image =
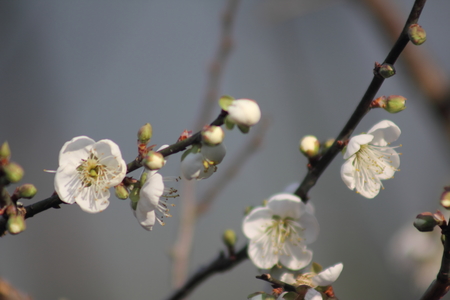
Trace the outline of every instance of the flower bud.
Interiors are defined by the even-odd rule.
[[[234,244],[235,246],[237,240],[236,233],[231,229],[226,229],[223,234],[222,239],[224,243],[227,247],[234,247]]]
[[[118,199],[124,200],[128,198],[129,197],[129,193],[127,189],[123,184],[120,184],[115,187],[115,194]]]
[[[5,174],[6,179],[10,182],[13,183],[15,183],[21,180],[24,174],[24,172],[23,168],[19,165],[13,162],[11,162],[2,167]]]
[[[7,229],[9,233],[14,235],[24,231],[26,229],[26,225],[25,220],[23,215],[10,215],[7,222]]]
[[[426,40],[426,34],[425,30],[419,25],[417,24],[413,24],[409,26],[408,31],[408,35],[411,42],[415,45],[419,45],[423,44]]]
[[[393,65],[385,63],[380,66],[378,72],[383,78],[387,78],[391,77],[396,74],[396,71]]]
[[[152,136],[152,127],[150,123],[146,123],[145,125],[140,128],[137,135],[138,139],[138,142],[141,144],[147,144],[150,140]]]
[[[245,126],[249,127],[254,125],[259,122],[261,116],[261,112],[259,107],[256,101],[249,99],[239,99],[234,101],[227,107],[228,114],[227,119],[232,122],[238,125]]]
[[[140,199],[140,188],[136,187],[133,189],[132,189],[129,195],[130,201],[131,199],[131,206],[133,210],[136,210],[137,205]]]
[[[3,160],[8,160],[10,159],[11,153],[8,142],[6,140],[0,147],[0,161]]]
[[[423,232],[433,231],[434,227],[439,224],[438,223],[433,214],[429,212],[425,212],[416,216],[416,218],[414,222],[414,226],[420,231]]]
[[[34,197],[37,192],[37,191],[36,187],[32,184],[22,184],[18,189],[18,197],[21,198],[30,199]]]
[[[405,109],[406,108],[405,103],[407,99],[405,97],[397,95],[391,95],[385,100],[385,104],[383,107],[384,109],[390,113],[397,113]]]
[[[224,137],[224,133],[223,129],[219,126],[205,126],[201,133],[202,135],[202,142],[209,146],[214,146],[219,144],[223,142]]]
[[[444,191],[441,195],[440,199],[440,203],[445,209],[450,210],[450,187],[446,187],[445,186]]]
[[[320,143],[316,137],[311,135],[308,135],[303,137],[300,141],[300,146],[299,148],[302,154],[309,158],[311,158],[319,154],[320,144]]]
[[[334,144],[335,140],[335,139],[332,138],[325,141],[325,142],[321,144],[321,151],[320,151],[322,155],[326,153],[330,147]]]
[[[145,157],[142,162],[143,166],[150,170],[158,170],[162,168],[164,166],[165,162],[164,156],[160,153],[159,152],[149,151]]]

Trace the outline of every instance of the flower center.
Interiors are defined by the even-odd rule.
[[[299,234],[303,230],[298,223],[294,221],[294,219],[288,217],[284,219],[276,215],[272,219],[272,224],[266,228],[266,234],[270,236],[270,241],[274,250],[274,254],[285,255],[290,255],[289,251],[286,247],[286,242],[289,242],[291,245],[296,246],[300,243],[302,239]]]
[[[108,181],[104,179],[107,177],[108,170],[106,166],[100,163],[99,164],[99,159],[95,154],[91,152],[86,160],[82,159],[80,165],[76,168],[78,172],[78,176],[82,183],[82,187],[89,187],[94,185],[102,188],[106,186],[107,182]]]

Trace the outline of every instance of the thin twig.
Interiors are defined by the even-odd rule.
[[[384,78],[375,73],[374,76],[370,84],[357,107],[347,123],[336,139],[334,143],[314,167],[310,169],[299,187],[295,192],[305,203],[308,201],[308,191],[314,186],[321,175],[327,167],[339,152],[341,150],[340,143],[349,139],[350,136],[363,117],[367,114],[370,109],[370,104],[376,95],[384,81]],[[393,65],[406,46],[409,41],[407,31],[410,25],[417,23],[420,15],[425,4],[426,0],[416,0],[405,25],[398,39],[386,58],[384,62]]]
[[[218,257],[206,266],[202,267],[194,274],[191,277],[181,288],[175,291],[172,295],[167,298],[167,300],[177,300],[182,299],[188,296],[196,287],[202,283],[208,278],[216,273],[223,272],[227,271],[237,265],[241,262],[248,258],[247,251],[247,246],[245,246],[237,252],[235,256],[225,256],[223,252],[220,253]]]

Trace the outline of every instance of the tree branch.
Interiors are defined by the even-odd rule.
[[[370,84],[358,105],[347,123],[339,134],[335,141],[325,154],[309,171],[295,193],[298,197],[299,196],[305,204],[308,200],[308,191],[314,186],[321,175],[342,148],[338,145],[342,142],[348,140],[356,127],[365,115],[369,112],[371,102],[372,102],[384,81],[384,78],[378,75],[375,71],[374,76]],[[393,65],[406,46],[409,41],[407,32],[410,25],[417,23],[420,15],[425,4],[426,0],[416,0],[403,29],[400,35],[384,62]]]
[[[215,274],[220,272],[224,272],[229,270],[243,261],[248,258],[247,251],[247,245],[241,249],[237,252],[235,256],[225,256],[223,252],[220,253],[218,257],[206,266],[202,267],[179,289],[175,291],[172,295],[167,298],[167,300],[175,300],[182,299],[188,296],[196,287],[202,283],[209,277]]]

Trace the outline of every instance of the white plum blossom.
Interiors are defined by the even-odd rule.
[[[233,100],[231,104],[227,107],[228,115],[227,117],[229,121],[238,125],[250,127],[258,123],[261,117],[261,112],[259,107],[256,101],[249,99],[236,99],[238,100]]]
[[[181,171],[183,175],[188,181],[193,179],[198,180],[205,179],[211,176],[217,169],[216,165],[220,164],[225,156],[226,152],[226,147],[222,143],[215,146],[209,146],[203,143],[199,152],[195,153],[190,153],[185,156],[181,163]]]
[[[139,192],[139,200],[134,208],[132,203],[131,204],[132,210],[140,225],[145,229],[150,231],[157,220],[161,225],[165,225],[163,218],[166,217],[171,217],[169,210],[165,201],[169,198],[177,197],[176,190],[172,188],[165,187],[163,177],[156,171],[144,170],[143,175],[146,179]],[[161,196],[165,199],[161,200]]]
[[[253,263],[259,268],[264,269],[269,269],[279,263],[291,270],[297,270],[302,268],[309,264],[312,258],[312,252],[305,247],[315,241],[318,235],[319,227],[317,220],[308,207],[296,196],[292,194],[282,193],[273,196],[269,199],[266,206],[254,208],[245,218],[243,222],[243,232],[250,241],[248,248],[248,254]]]
[[[109,188],[121,183],[126,174],[127,168],[125,161],[122,159],[120,150],[117,144],[107,139],[96,142],[90,138],[85,136],[78,136],[65,143],[60,152],[59,157],[59,166],[56,172],[54,184],[57,193],[62,202],[72,204],[76,202],[85,212],[96,213],[102,211],[109,205],[109,200],[110,195]]]
[[[381,180],[391,179],[397,170],[400,164],[399,154],[389,144],[397,140],[401,132],[398,126],[392,122],[387,120],[383,120],[375,125],[365,134],[361,134],[353,137],[349,140],[344,157],[346,161],[341,168],[341,175],[342,179],[349,189],[354,189],[363,196],[367,198],[374,198],[383,186]]]

